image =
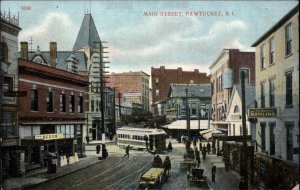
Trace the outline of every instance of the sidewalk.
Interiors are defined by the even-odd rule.
[[[209,153],[204,161],[202,156],[201,158],[201,162],[200,167],[205,169],[204,170],[204,175],[207,176],[207,183],[210,189],[221,190],[237,190],[239,189],[239,185],[240,179],[239,174],[234,171],[230,170],[231,171],[225,171],[225,168],[224,163],[221,156],[214,155]],[[211,171],[213,164],[215,164],[217,168],[215,182],[212,182],[212,178]]]
[[[45,182],[49,180],[53,180],[58,178],[69,174],[85,168],[92,165],[97,163],[100,161],[96,155],[93,155],[82,158],[77,162],[76,163],[57,168],[57,172],[54,174],[48,174],[46,168],[41,169],[25,174],[24,177],[16,178],[10,178],[4,181],[3,184],[3,189],[6,190],[26,189],[30,189],[30,187],[33,187]]]

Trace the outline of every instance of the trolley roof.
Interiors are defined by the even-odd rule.
[[[127,133],[125,134],[132,133],[137,133],[152,134],[152,135],[159,134],[165,134],[166,136],[166,132],[162,129],[160,129],[154,128],[156,129],[150,128],[140,128],[126,127],[122,127],[118,129],[117,128],[117,133]]]

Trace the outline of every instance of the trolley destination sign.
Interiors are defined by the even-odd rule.
[[[248,111],[248,117],[251,118],[273,118],[277,117],[277,109],[275,108],[249,108]]]

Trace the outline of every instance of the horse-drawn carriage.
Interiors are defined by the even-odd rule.
[[[160,188],[164,182],[167,178],[167,176],[164,168],[151,168],[151,169],[146,172],[147,173],[141,174],[139,183],[139,187],[142,188]]]
[[[205,176],[203,175],[204,171],[204,169],[197,168],[193,168],[191,171],[191,175],[189,172],[187,175],[187,180],[188,178],[189,182],[194,183],[196,183],[200,185],[205,185],[207,181],[207,176]]]
[[[180,169],[187,168],[188,168],[188,170],[191,168],[196,166],[195,157],[192,149],[188,149],[185,155],[183,156],[184,160],[180,162]]]

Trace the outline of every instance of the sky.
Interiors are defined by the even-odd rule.
[[[49,51],[49,42],[53,41],[57,42],[59,51],[71,51],[75,42],[84,15],[87,11],[91,13],[101,40],[106,42],[110,64],[109,72],[116,72],[143,71],[150,75],[151,67],[158,68],[163,65],[168,69],[175,69],[179,67],[186,71],[198,70],[209,74],[209,65],[216,60],[223,49],[230,48],[240,49],[242,51],[256,51],[251,45],[273,26],[286,14],[297,5],[298,1],[225,1],[137,1],[100,1],[96,0],[76,1],[59,0],[53,1],[13,1],[5,0],[1,2],[1,12],[10,10],[11,14],[19,15],[20,20],[19,25],[22,29],[19,35],[19,41],[33,41],[32,47],[35,51],[38,45],[41,51]]]

